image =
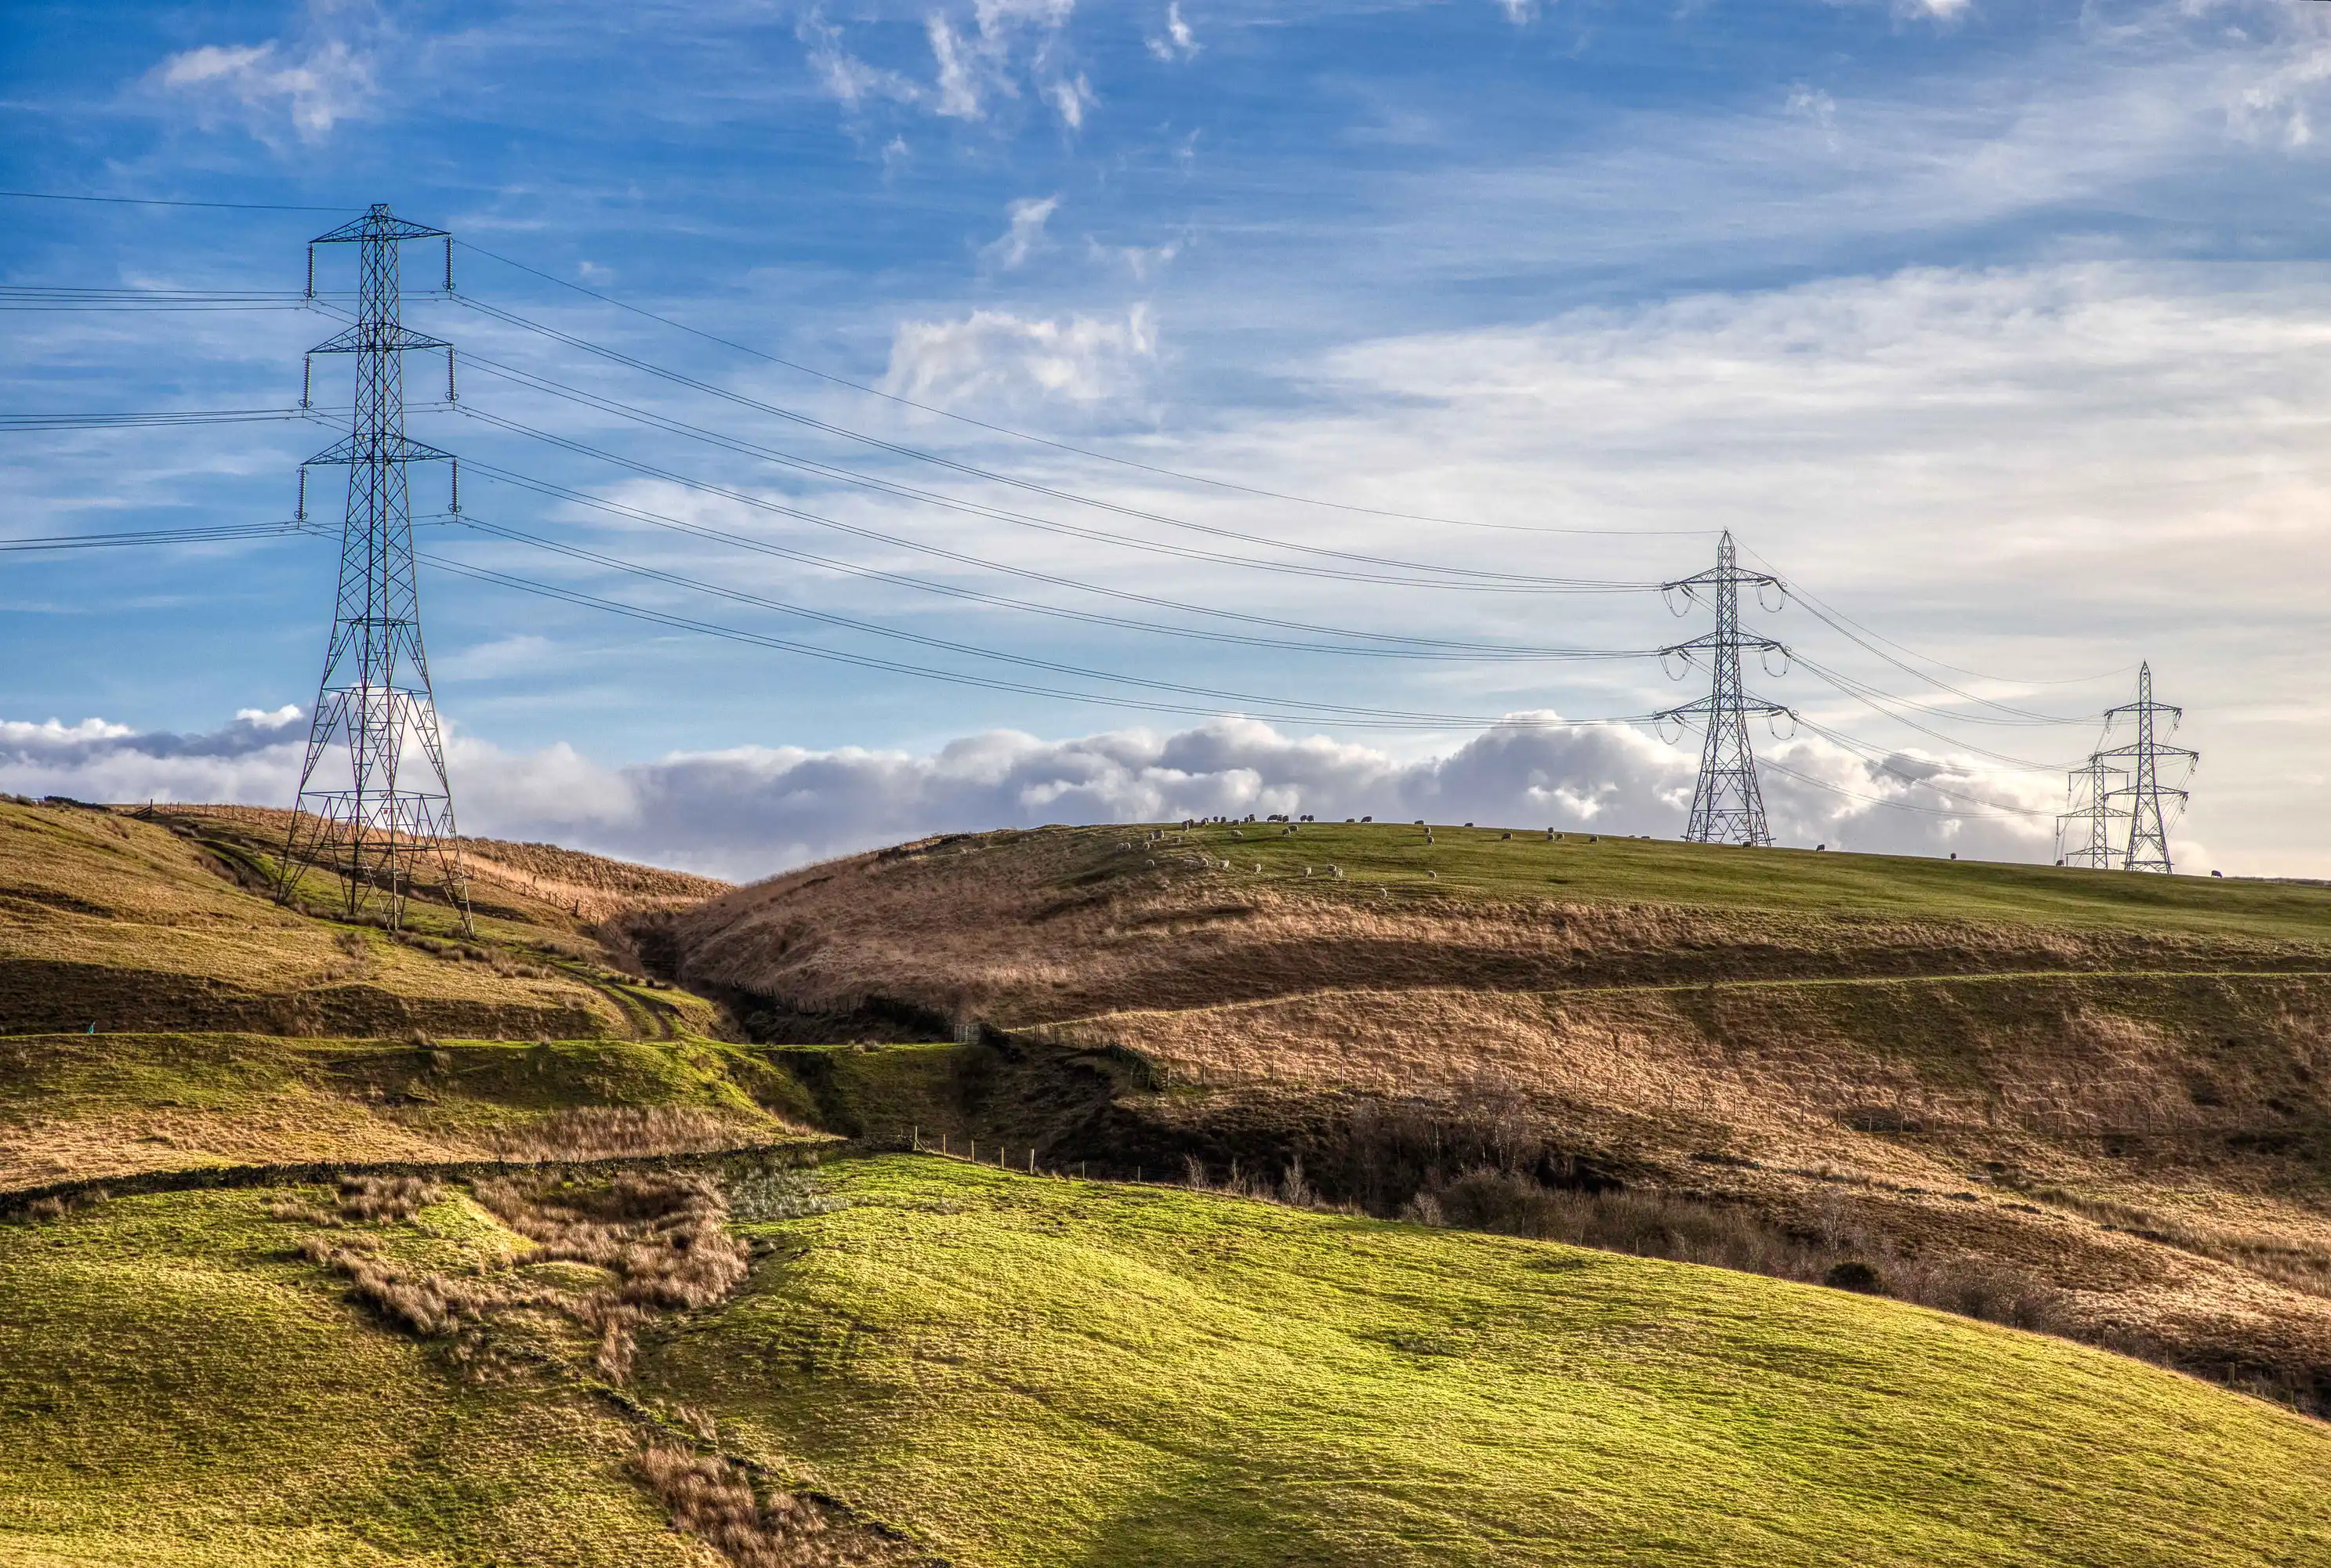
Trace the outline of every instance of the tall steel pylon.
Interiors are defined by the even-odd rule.
[[[2163,759],[2198,763],[2198,752],[2161,744],[2156,716],[2167,715],[2172,734],[2182,718],[2182,708],[2155,702],[2149,662],[2141,664],[2136,701],[2107,710],[2107,725],[2125,715],[2136,718],[2136,738],[2126,746],[2098,752],[2095,758],[2128,758],[2127,784],[2110,793],[2113,799],[2127,799],[2130,824],[2124,869],[2167,875],[2174,870],[2166,841],[2166,819],[2161,803],[2165,796],[2183,805],[2190,798],[2185,789],[2164,787],[2160,776]]]
[[[1712,601],[1717,624],[1712,632],[1662,651],[1662,656],[1681,655],[1689,664],[1700,654],[1708,654],[1713,677],[1708,698],[1654,716],[1687,724],[1698,719],[1705,735],[1702,762],[1685,838],[1689,841],[1768,846],[1772,843],[1746,726],[1748,714],[1795,717],[1791,709],[1745,693],[1740,668],[1741,649],[1787,653],[1784,644],[1742,631],[1738,614],[1739,586],[1783,588],[1778,577],[1740,570],[1729,530],[1722,533],[1715,568],[1661,586],[1663,593],[1682,592],[1689,601]]]
[[[2125,859],[2126,848],[2113,843],[2112,823],[2127,814],[2112,808],[2115,782],[2126,777],[2126,771],[2111,766],[2102,755],[2092,755],[2081,768],[2068,771],[2068,810],[2057,818],[2059,864],[2099,870],[2115,869]]]
[[[398,219],[378,203],[364,215],[310,242],[308,293],[314,293],[315,246],[347,243],[359,245],[359,307],[355,323],[310,352],[355,356],[355,389],[350,434],[309,461],[349,468],[337,605],[285,855],[280,897],[288,903],[310,868],[345,879],[345,910],[352,918],[379,894],[392,928],[401,925],[417,865],[433,864],[465,932],[471,929],[466,876],[460,859],[444,750],[423,648],[406,465],[451,458],[404,435],[402,354],[417,349],[445,349],[451,396],[453,351],[448,344],[400,325],[399,243],[412,239],[446,238],[446,289],[452,288],[452,242],[445,233]],[[409,745],[418,750],[419,788],[403,769]],[[458,468],[454,470],[452,509],[458,511]],[[306,470],[302,467],[300,513],[305,514]]]

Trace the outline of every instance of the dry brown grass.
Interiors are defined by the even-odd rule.
[[[908,1554],[815,1500],[775,1488],[757,1495],[747,1472],[728,1459],[674,1446],[651,1444],[635,1455],[633,1465],[668,1510],[674,1527],[711,1545],[737,1568],[829,1568],[911,1561]]]
[[[414,1176],[351,1175],[342,1177],[338,1183],[338,1216],[342,1221],[363,1222],[396,1222],[409,1218],[420,1209],[443,1201],[446,1195],[444,1187],[435,1181]]]
[[[1652,883],[1639,900],[1576,901],[1485,893],[1456,898],[1372,898],[1381,888],[1223,872],[1209,854],[1123,851],[1121,832],[1087,829],[939,841],[804,869],[647,922],[691,982],[770,997],[804,1012],[844,1016],[871,997],[905,1003],[946,1019],[1012,1027],[1139,1008],[1175,1010],[1340,989],[1535,991],[1573,986],[1791,978],[2324,963],[2331,946],[2239,935],[1978,921],[1849,910],[1693,907],[1659,901]]]
[[[287,1034],[381,1034],[418,1027],[450,1034],[585,1035],[624,1032],[625,1016],[593,988],[549,973],[497,974],[491,965],[446,964],[415,949],[305,918],[241,886],[200,847],[159,825],[100,812],[0,804],[0,1031],[171,1029],[252,1029]]]
[[[602,1185],[507,1179],[476,1183],[480,1202],[535,1246],[529,1262],[578,1262],[608,1271],[614,1281],[565,1305],[571,1316],[595,1335],[595,1364],[612,1382],[628,1377],[637,1326],[660,1312],[702,1307],[723,1298],[742,1282],[749,1269],[749,1248],[726,1231],[727,1201],[717,1182],[692,1172],[621,1176]]]
[[[548,844],[465,838],[458,841],[476,892],[495,901],[541,906],[529,912],[592,923],[638,909],[685,907],[728,892],[733,885],[718,879],[620,860]],[[161,816],[230,828],[274,851],[280,849],[290,827],[290,813],[281,809],[233,805],[174,804],[161,809]]]
[[[497,1129],[488,1140],[497,1157],[519,1161],[586,1160],[655,1154],[714,1152],[766,1140],[771,1129],[766,1120],[749,1126],[706,1109],[684,1107],[575,1107],[563,1108],[522,1126]]]

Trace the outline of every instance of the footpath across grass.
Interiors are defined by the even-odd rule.
[[[2331,1563],[2331,1429],[2144,1364],[1885,1301],[1711,1269],[1297,1211],[1185,1192],[1053,1180],[895,1155],[835,1166],[826,1183],[845,1208],[746,1229],[775,1247],[745,1291],[642,1355],[641,1385],[710,1412],[731,1444],[811,1474],[961,1563],[1121,1566],[1138,1563],[2006,1564],[2292,1564]]]

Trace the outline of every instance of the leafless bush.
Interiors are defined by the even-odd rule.
[[[731,1218],[750,1222],[794,1219],[832,1212],[845,1205],[842,1200],[820,1193],[812,1172],[761,1170],[730,1175],[724,1189]]]
[[[499,1157],[516,1160],[583,1160],[658,1153],[704,1152],[733,1147],[739,1140],[738,1131],[728,1120],[711,1111],[690,1107],[566,1107],[526,1126],[497,1130],[490,1144]]]
[[[444,1200],[444,1188],[429,1179],[411,1176],[375,1176],[349,1175],[341,1177],[338,1185],[339,1217],[345,1221],[396,1222],[405,1220],[420,1209]]]
[[[607,1269],[617,1282],[571,1305],[571,1316],[600,1335],[595,1359],[603,1374],[618,1383],[629,1375],[634,1326],[655,1311],[705,1307],[724,1297],[740,1285],[749,1268],[749,1250],[724,1229],[728,1212],[721,1189],[710,1178],[690,1172],[623,1175],[600,1187],[507,1180],[478,1183],[477,1197],[515,1231],[538,1244],[533,1260],[578,1262]]]
[[[1744,1207],[1638,1191],[1586,1192],[1548,1188],[1526,1176],[1483,1167],[1422,1190],[1403,1207],[1402,1217],[1416,1222],[1530,1237],[1608,1250],[1708,1265],[1885,1296],[1971,1317],[2071,1337],[2084,1336],[2057,1288],[2003,1264],[1968,1257],[1930,1257],[1899,1252],[1886,1238],[1868,1233],[1837,1203],[1825,1208],[1809,1234],[1774,1227]]]
[[[746,1472],[725,1459],[671,1446],[650,1446],[635,1456],[634,1465],[665,1506],[675,1527],[712,1545],[739,1568],[823,1568],[891,1561],[894,1556],[879,1539],[828,1515],[817,1503],[778,1490],[758,1498]]]

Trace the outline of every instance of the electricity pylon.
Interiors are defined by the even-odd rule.
[[[445,349],[451,388],[452,347],[401,326],[398,245],[412,239],[446,237],[447,288],[451,288],[451,236],[395,217],[385,204],[375,204],[366,214],[310,242],[308,290],[312,298],[316,245],[359,245],[359,307],[355,323],[310,352],[355,356],[355,391],[350,434],[309,461],[349,468],[337,608],[287,844],[279,897],[288,904],[311,867],[345,878],[347,914],[353,918],[379,893],[392,929],[401,925],[416,864],[433,864],[466,934],[471,929],[466,876],[460,859],[443,746],[423,648],[406,466],[451,457],[404,435],[402,354],[417,349]],[[419,787],[401,773],[409,744],[418,750]]]
[[[2117,849],[2112,841],[2112,823],[2127,813],[2112,809],[2113,782],[2127,776],[2125,770],[2113,767],[2100,755],[2092,755],[2082,767],[2068,771],[2068,811],[2057,818],[2059,864],[2099,870],[2115,869],[2117,860],[2125,856],[2125,847]]]
[[[2154,701],[2149,662],[2141,664],[2136,701],[2107,710],[2107,724],[2126,714],[2136,717],[2136,736],[2131,744],[2096,754],[2097,758],[2128,758],[2127,784],[2111,792],[2111,799],[2128,799],[2130,827],[2124,869],[2167,875],[2174,870],[2166,840],[2166,821],[2162,804],[2164,796],[2173,798],[2182,807],[2190,797],[2184,789],[2164,787],[2159,777],[2163,759],[2182,759],[2190,765],[2198,762],[2198,752],[2161,744],[2155,716],[2168,715],[2171,734],[2182,719],[2182,708]]]
[[[1662,651],[1662,657],[1679,653],[1689,664],[1698,654],[1709,654],[1713,678],[1708,698],[1654,716],[1685,724],[1699,720],[1705,735],[1702,762],[1685,838],[1689,841],[1768,846],[1772,843],[1746,727],[1748,714],[1795,717],[1790,708],[1746,694],[1740,670],[1740,650],[1749,646],[1761,653],[1788,651],[1780,642],[1742,632],[1738,616],[1738,590],[1741,585],[1783,587],[1777,577],[1744,571],[1737,567],[1736,546],[1727,529],[1720,537],[1717,565],[1710,570],[1662,586],[1663,593],[1681,590],[1689,599],[1711,601],[1717,622],[1713,632]]]

